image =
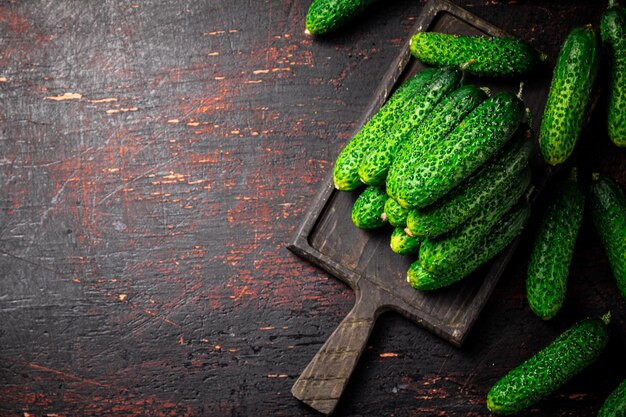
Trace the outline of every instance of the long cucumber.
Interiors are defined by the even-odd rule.
[[[431,32],[421,32],[416,34],[411,38],[410,47],[413,56],[425,63],[436,66],[451,65],[460,68],[469,73],[481,76],[510,76],[523,74],[532,71],[540,61],[546,58],[525,42],[516,39],[504,37],[465,36]]]
[[[555,67],[540,129],[540,147],[544,160],[551,165],[562,164],[572,153],[578,140],[584,119],[585,111],[589,101],[592,87],[596,76],[599,58],[597,37],[592,27],[588,26],[573,29],[569,34],[562,47]]]
[[[615,0],[610,0],[608,8],[602,17],[601,24],[601,35],[603,42],[606,46],[609,53],[610,67],[610,87],[608,93],[607,122],[609,138],[618,146],[626,147],[626,9],[618,5]]]
[[[533,144],[530,139],[531,133],[528,128],[522,127],[516,139],[511,141],[504,149],[474,175],[466,181],[457,186],[451,193],[433,204],[422,209],[415,209],[410,211],[406,220],[407,229],[411,235],[432,238],[439,236],[457,227],[474,215],[491,199],[501,197],[514,179],[528,166],[528,160],[532,150]]]
[[[556,315],[564,302],[571,261],[578,232],[582,221],[585,199],[584,194],[573,177],[558,186],[546,209],[535,239],[529,263],[526,283],[527,297],[531,309],[535,314],[544,319],[550,319]]]
[[[358,172],[360,178],[366,185],[384,185],[388,172],[398,148],[402,145],[405,139],[413,130],[417,129],[420,124],[442,99],[452,91],[457,88],[461,80],[461,72],[450,68],[440,70],[422,89],[416,91],[415,96],[404,109],[393,129],[388,130],[384,136],[373,142],[359,165]]]
[[[602,242],[619,289],[624,298],[626,298],[626,196],[618,184],[612,179],[595,174],[590,190],[590,206],[593,222]]]
[[[510,371],[492,387],[487,396],[487,408],[497,414],[515,414],[533,405],[538,401],[556,390],[596,360],[607,344],[609,338],[608,325],[610,313],[601,318],[587,319],[580,321],[556,338],[553,342],[517,367]]]

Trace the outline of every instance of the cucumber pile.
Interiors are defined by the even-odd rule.
[[[356,227],[367,230],[389,226],[394,228],[390,235],[390,248],[397,254],[417,257],[407,272],[407,280],[417,290],[433,290],[447,286],[465,277],[499,253],[521,233],[529,218],[530,208],[526,201],[532,177],[528,165],[532,147],[532,132],[524,122],[525,108],[520,98],[514,93],[505,91],[490,95],[488,90],[471,84],[461,85],[462,73],[458,68],[447,66],[437,69],[426,69],[409,79],[354,136],[337,158],[333,173],[335,188],[349,192],[365,185],[353,205],[352,220]]]
[[[534,191],[529,161],[536,141],[545,164],[554,166],[570,162],[589,111],[599,65],[608,65],[607,130],[609,139],[618,147],[626,147],[626,10],[611,0],[602,18],[599,35],[590,24],[572,29],[563,43],[556,62],[538,137],[532,131],[520,92],[503,91],[493,94],[484,87],[466,83],[465,72],[480,77],[512,77],[528,74],[542,64],[546,57],[524,42],[504,37],[462,36],[427,32],[414,34],[410,42],[411,54],[429,67],[409,78],[352,138],[338,156],[332,173],[337,190],[360,192],[351,212],[354,225],[362,229],[388,228],[392,252],[413,258],[407,273],[408,285],[419,291],[436,291],[464,279],[506,249],[523,231],[531,218],[530,197]],[[545,321],[554,318],[564,305],[574,249],[583,218],[587,210],[606,253],[615,281],[615,288],[626,300],[626,195],[616,180],[594,173],[588,191],[579,185],[576,168],[571,168],[569,178],[560,178],[547,195],[543,211],[535,216],[537,224],[526,277],[526,299],[531,312]],[[596,360],[609,340],[609,312],[601,318],[588,318],[575,324],[545,348],[496,382],[486,398],[487,407],[495,414],[515,414],[539,402]],[[326,34],[348,21],[349,15],[361,11],[371,0],[313,0],[306,27],[314,34]],[[606,400],[598,416],[626,416],[626,380]]]

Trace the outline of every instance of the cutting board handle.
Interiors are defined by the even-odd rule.
[[[348,381],[363,351],[381,309],[375,297],[371,297],[371,293],[365,297],[361,295],[370,291],[356,291],[357,301],[352,309],[327,340],[307,366],[293,386],[291,392],[298,399],[325,415],[329,415],[333,412]]]

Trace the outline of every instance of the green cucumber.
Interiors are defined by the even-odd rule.
[[[402,109],[414,99],[416,92],[429,82],[438,71],[434,69],[425,69],[404,83],[399,88],[378,111],[354,136],[343,149],[338,156],[333,169],[333,177],[335,186],[338,190],[349,191],[356,189],[363,185],[358,176],[358,167],[366,152],[375,141],[385,136],[387,131],[391,131],[402,115]]]
[[[438,105],[420,127],[411,133],[395,157],[388,174],[386,185],[388,193],[398,201],[403,207],[407,208],[411,205],[405,200],[398,200],[398,196],[406,195],[417,186],[414,179],[414,174],[418,169],[420,154],[418,150],[425,147],[439,145],[450,132],[457,128],[464,118],[485,100],[486,94],[483,90],[473,85],[466,85],[453,92]]]
[[[359,177],[366,185],[384,185],[389,168],[398,149],[409,134],[417,128],[424,119],[443,98],[458,87],[461,80],[461,72],[447,67],[434,76],[431,81],[418,91],[410,104],[403,109],[403,113],[393,130],[389,130],[370,146],[360,164],[358,170]]]
[[[434,274],[423,269],[419,260],[412,263],[407,274],[407,279],[411,286],[418,290],[428,291],[446,287],[464,278],[494,257],[508,246],[523,230],[530,216],[530,209],[528,204],[520,203],[513,208],[491,229],[489,234],[476,243],[465,255],[465,257],[456,270],[448,274],[442,275]]]
[[[493,195],[479,211],[465,223],[452,231],[437,238],[432,238],[425,239],[420,248],[419,256],[422,267],[429,272],[441,275],[449,274],[456,270],[474,246],[485,237],[489,235],[491,229],[505,213],[509,211],[527,190],[531,180],[530,170],[526,169],[519,177],[512,178],[503,193],[498,195]]]
[[[623,297],[626,298],[626,197],[618,184],[611,179],[594,174],[594,180],[590,188],[590,206],[593,222],[602,242],[619,289]]]
[[[400,206],[393,198],[389,198],[385,204],[383,216],[383,219],[388,221],[391,226],[404,228],[406,225],[408,210]]]
[[[556,165],[564,162],[573,152],[581,130],[592,87],[596,76],[599,58],[598,43],[596,34],[592,27],[588,26],[573,29],[569,34],[562,47],[555,67],[540,129],[540,150],[545,161],[551,165]]]
[[[402,255],[409,255],[418,253],[419,249],[422,239],[409,236],[404,231],[402,227],[396,227],[392,232],[390,245],[393,252]]]
[[[353,205],[351,216],[353,222],[358,228],[365,229],[373,229],[378,228],[386,224],[386,222],[382,217],[384,210],[384,205],[388,198],[384,188],[371,186],[365,188],[355,201]]]
[[[474,215],[494,196],[500,197],[509,186],[510,182],[520,174],[528,165],[528,160],[534,144],[527,136],[533,135],[528,128],[521,127],[517,139],[511,141],[504,149],[474,175],[454,189],[451,193],[433,204],[422,209],[410,210],[406,220],[408,231],[411,235],[432,238],[443,234],[457,227]]]
[[[610,87],[608,93],[607,124],[609,137],[617,146],[626,147],[626,9],[616,4],[615,0],[610,0],[608,8],[602,16],[601,25],[601,35],[603,42],[607,47],[610,63]]]
[[[538,54],[536,50],[526,43],[516,39],[504,37],[470,36],[464,36],[430,32],[420,32],[411,37],[410,48],[413,56],[427,64],[435,66],[443,66],[450,65],[460,68],[469,73],[481,76],[512,76],[527,73],[533,70],[541,60],[545,60],[546,56]]]
[[[556,338],[553,342],[504,376],[490,390],[487,397],[487,408],[497,414],[512,414],[517,413],[531,406],[541,399],[552,393],[596,360],[605,347],[609,338],[609,334],[607,325],[610,318],[608,314],[601,318],[587,319],[580,321]]]
[[[570,265],[578,232],[582,221],[585,198],[583,193],[575,180],[570,179],[562,184],[556,191],[548,205],[536,236],[530,258],[526,283],[527,297],[531,310],[537,315],[545,320],[550,319],[556,315],[564,302]]]
[[[306,18],[306,32],[315,35],[326,35],[334,32],[345,25],[365,10],[374,0],[314,0],[309,9]]]
[[[624,380],[607,398],[604,403],[598,414],[598,417],[622,417],[626,416],[626,380]]]
[[[415,163],[411,165],[404,163],[388,181],[388,191],[403,207],[422,208],[433,203],[458,185],[472,174],[502,147],[512,136],[520,125],[525,112],[524,105],[518,97],[509,92],[500,92],[486,100],[472,111],[446,136],[439,140],[426,140],[411,149],[413,154],[410,159]],[[437,131],[432,124],[424,126],[424,134]],[[434,133],[431,138],[440,138]]]

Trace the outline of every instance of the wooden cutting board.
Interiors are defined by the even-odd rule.
[[[288,248],[348,284],[356,292],[356,304],[307,366],[292,388],[292,395],[325,415],[332,413],[366,344],[377,317],[384,311],[394,311],[420,325],[456,346],[462,344],[505,268],[517,245],[517,241],[489,263],[462,281],[448,288],[434,292],[415,291],[406,281],[406,272],[413,259],[394,254],[389,247],[391,228],[364,232],[351,223],[351,208],[359,192],[340,192],[335,190],[330,172]],[[431,31],[467,35],[511,36],[503,31],[446,0],[433,0],[426,5],[411,34],[421,31]],[[397,87],[410,77],[425,67],[411,56],[408,38],[398,57],[393,61],[373,96],[371,104],[357,126],[357,130],[374,114]],[[547,96],[552,70],[549,64],[521,81],[525,82],[523,98],[532,113],[532,128],[537,131]],[[489,87],[493,93],[503,90],[518,91],[520,79],[473,79],[466,82]],[[551,176],[539,158],[538,152],[534,152],[533,169],[533,183],[541,189]]]

